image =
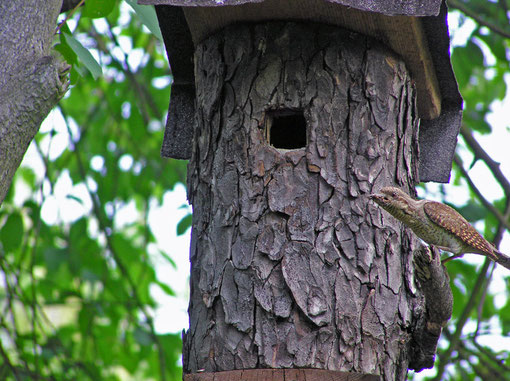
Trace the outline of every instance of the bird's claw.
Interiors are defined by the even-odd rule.
[[[444,264],[456,258],[462,257],[464,255],[462,254],[456,254],[451,256],[450,256],[442,260],[441,263]]]

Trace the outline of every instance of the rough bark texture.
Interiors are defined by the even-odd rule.
[[[195,53],[197,100],[195,133],[189,171],[189,198],[194,207],[191,253],[190,331],[184,336],[184,372],[188,373],[257,368],[313,368],[348,371],[381,375],[384,380],[403,380],[420,343],[413,339],[413,332],[423,329],[427,317],[424,296],[415,283],[412,250],[418,247],[417,240],[394,219],[385,217],[380,209],[368,200],[368,193],[394,183],[409,189],[416,181],[418,124],[414,90],[403,62],[386,48],[362,36],[331,27],[290,23],[267,24],[229,27],[201,43]],[[303,110],[307,124],[307,143],[305,148],[287,151],[275,149],[267,143],[264,129],[266,111],[279,109]],[[418,370],[424,361],[416,360]]]
[[[0,63],[0,205],[8,191],[12,178],[22,159],[28,146],[44,119],[67,89],[66,74],[68,67],[51,56],[51,46],[55,30],[57,17],[63,0],[32,1],[16,0],[14,1],[0,1],[0,44],[1,48]]]
[[[414,251],[414,258],[415,272],[421,290],[425,297],[425,317],[419,320],[414,329],[409,368],[418,370],[433,367],[437,348],[437,344],[443,328],[452,316],[453,304],[453,295],[450,286],[450,280],[447,272],[445,268],[441,263],[439,250],[422,245],[418,249]]]

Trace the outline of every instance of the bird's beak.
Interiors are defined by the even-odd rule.
[[[369,199],[375,201],[376,203],[380,203],[382,200],[384,195],[375,193],[369,195]]]

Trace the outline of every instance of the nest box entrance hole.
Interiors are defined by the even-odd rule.
[[[268,144],[278,149],[296,149],[305,148],[307,144],[307,125],[303,110],[285,109],[278,110],[266,111],[265,122],[265,135]]]

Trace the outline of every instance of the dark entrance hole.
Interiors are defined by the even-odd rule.
[[[265,125],[266,131],[266,139],[271,146],[281,149],[297,149],[306,147],[307,141],[306,120],[302,110],[283,109],[281,110],[268,111],[266,114],[266,121]]]

